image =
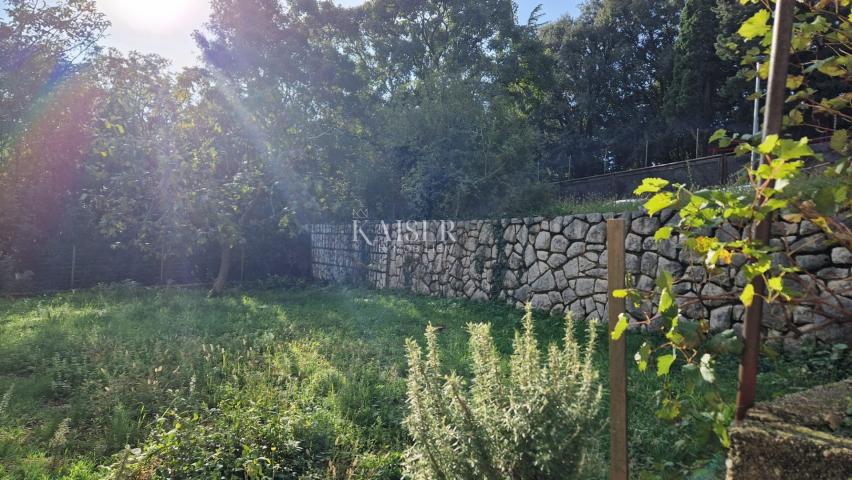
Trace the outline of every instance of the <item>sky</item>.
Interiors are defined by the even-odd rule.
[[[209,13],[208,0],[97,0],[99,9],[106,14],[112,24],[103,45],[116,48],[124,52],[135,50],[145,53],[156,53],[171,60],[177,69],[198,63],[198,52],[190,33],[201,28]],[[518,11],[519,22],[525,23],[531,11],[540,3],[543,8],[541,21],[549,21],[557,19],[567,13],[573,15],[577,15],[579,0],[520,0]],[[364,0],[337,0],[342,5],[359,5]]]

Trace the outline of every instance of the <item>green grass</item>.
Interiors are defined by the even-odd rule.
[[[242,479],[271,458],[292,470],[281,478],[400,478],[399,461],[408,439],[400,424],[405,412],[405,337],[421,340],[427,322],[444,326],[440,336],[444,365],[463,374],[467,373],[467,336],[464,326],[469,322],[491,322],[498,349],[507,354],[523,313],[501,305],[328,287],[253,290],[208,300],[201,291],[118,287],[16,300],[0,300],[0,478],[101,478],[107,471],[97,465],[113,465],[113,474],[124,467],[142,478],[150,478],[158,469],[189,465],[194,469],[239,458]],[[683,430],[655,418],[657,379],[631,369],[629,381],[631,445],[634,470],[679,472],[713,461],[718,469],[720,448],[683,440]],[[848,371],[781,355],[763,364],[760,395],[765,399],[848,375]],[[562,338],[563,320],[539,315],[536,325],[541,342]],[[158,465],[135,465],[127,446],[157,452]],[[735,387],[736,363],[720,363],[718,375],[729,395]],[[605,346],[597,353],[602,375],[606,375]],[[642,339],[640,334],[629,335],[631,354]],[[673,388],[683,387],[676,376]]]

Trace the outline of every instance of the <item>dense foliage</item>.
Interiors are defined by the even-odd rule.
[[[34,256],[70,241],[132,249],[143,255],[166,258],[207,251],[221,255],[220,284],[225,280],[232,248],[274,238],[282,230],[316,218],[348,218],[353,208],[368,208],[372,217],[462,217],[542,212],[557,204],[555,180],[686,158],[703,152],[709,133],[721,126],[746,125],[750,113],[748,73],[737,72],[739,57],[728,48],[740,22],[756,9],[730,0],[588,0],[578,16],[541,24],[537,13],[519,20],[512,0],[450,2],[423,0],[409,2],[375,1],[348,8],[318,1],[215,0],[205,29],[194,34],[203,56],[203,66],[176,73],[164,59],[149,55],[102,50],[97,44],[109,25],[92,0],[35,1],[13,0],[0,20],[0,87],[3,115],[0,121],[0,261],[7,276],[26,270]],[[825,126],[802,117],[797,126],[805,132]],[[836,76],[818,87],[844,91]]]

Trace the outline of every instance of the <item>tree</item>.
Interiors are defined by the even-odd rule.
[[[673,77],[665,94],[664,105],[665,116],[669,126],[672,130],[673,140],[686,136],[694,138],[693,142],[679,142],[686,151],[702,138],[709,138],[709,133],[718,126],[718,121],[728,119],[726,99],[719,93],[727,78],[736,74],[737,68],[736,63],[724,61],[718,57],[715,46],[717,37],[720,32],[715,8],[717,0],[687,0],[680,14],[679,32],[674,45],[674,58]],[[705,136],[701,138],[700,129],[705,130]],[[699,128],[698,138],[694,137]]]
[[[95,2],[88,0],[65,0],[54,2],[27,0],[11,0],[5,3],[6,17],[0,17],[0,146],[0,234],[0,257],[9,256],[20,260],[33,254],[52,237],[57,236],[68,224],[56,221],[70,216],[79,194],[80,170],[83,156],[88,147],[88,132],[92,122],[96,93],[88,83],[87,66],[97,52],[96,43],[102,36],[108,24],[103,15],[97,12]]]
[[[645,142],[634,142],[637,137],[652,143],[663,140],[662,98],[671,76],[672,44],[676,30],[678,9],[674,2],[610,0],[586,2],[578,18],[564,18],[543,28],[540,34],[546,46],[558,59],[558,84],[549,98],[549,113],[541,124],[546,141],[545,163],[559,178],[569,174],[575,177],[640,165],[644,162]]]

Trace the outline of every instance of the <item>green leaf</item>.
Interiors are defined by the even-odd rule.
[[[661,293],[659,303],[659,310],[662,315],[669,311],[675,303],[673,298],[668,288],[664,288]]]
[[[656,231],[654,236],[655,240],[660,241],[665,240],[670,238],[674,227],[669,226],[665,226],[660,228]]]
[[[778,152],[777,152],[779,160],[788,160],[812,156],[815,154],[808,144],[808,137],[803,137],[798,141],[786,139],[780,141],[780,147]],[[784,173],[791,169],[795,170],[793,162],[784,167],[786,167]],[[779,174],[779,178],[783,178],[783,176]]]
[[[832,135],[830,143],[831,149],[837,152],[842,153],[849,147],[848,131],[844,129],[840,129],[835,131]]]
[[[816,64],[818,71],[826,75],[834,77],[841,76],[845,75],[846,70],[840,66],[840,62],[838,61],[838,57],[831,57],[820,61],[819,60]]]
[[[618,321],[614,327],[611,336],[612,340],[616,341],[620,339],[623,334],[627,329],[629,325],[629,321],[625,313],[620,313],[618,319]]]
[[[763,154],[770,154],[778,143],[779,137],[777,134],[773,134],[766,137],[758,147],[758,151]]]
[[[737,32],[739,35],[748,40],[760,36],[766,35],[769,31],[770,27],[767,23],[770,17],[770,14],[768,10],[761,9],[755,13],[752,17],[745,21],[740,27]]]
[[[711,136],[708,141],[708,143],[713,143],[722,139],[726,138],[727,132],[725,129],[717,129]]]
[[[652,216],[662,210],[671,206],[675,203],[673,196],[670,192],[661,192],[652,197],[644,204],[644,208],[647,210],[648,214]]]
[[[804,80],[804,75],[789,75],[786,80],[786,88],[793,90],[800,87]]]
[[[629,292],[629,290],[625,289],[617,289],[612,291],[612,296],[615,298],[626,298]]]
[[[671,367],[677,357],[673,353],[660,356],[657,359],[657,375],[660,376],[668,375]]]
[[[783,278],[779,276],[770,278],[767,282],[767,286],[771,291],[775,291],[780,292],[783,288]]]
[[[642,184],[634,190],[634,195],[640,195],[644,193],[655,193],[668,185],[669,181],[659,178],[652,177],[643,179]]]
[[[753,285],[749,283],[744,287],[743,291],[739,297],[742,303],[747,307],[751,306],[753,299],[755,294]]]

